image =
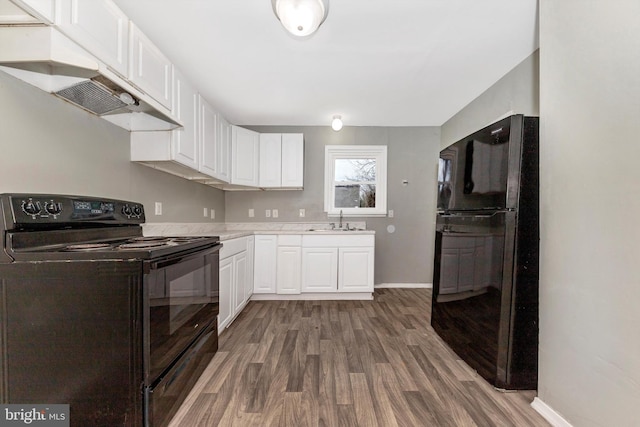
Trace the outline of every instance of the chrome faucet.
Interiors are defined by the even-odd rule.
[[[342,229],[343,211],[341,210],[340,210],[339,227],[339,229]]]

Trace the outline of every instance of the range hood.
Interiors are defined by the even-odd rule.
[[[68,101],[119,126],[131,131],[168,130],[180,127],[181,123],[172,118],[169,110],[131,84],[54,28],[47,26],[0,26],[0,70]]]

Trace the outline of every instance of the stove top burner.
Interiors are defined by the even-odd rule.
[[[105,243],[89,243],[85,244],[77,244],[69,245],[64,248],[65,251],[93,251],[102,250],[110,247],[112,245]]]
[[[139,241],[135,241],[121,244],[116,247],[120,250],[135,249],[145,249],[156,248],[164,246],[168,246],[171,245],[170,240],[166,239],[156,240],[147,241],[143,240]]]

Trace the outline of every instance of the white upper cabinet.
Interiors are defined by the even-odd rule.
[[[259,180],[259,186],[265,188],[274,188],[281,187],[282,144],[281,134],[262,133],[259,137],[260,139],[260,157]]]
[[[232,126],[232,147],[231,184],[243,185],[244,186],[258,187],[259,183],[259,133],[254,131],[236,126]]]
[[[281,167],[281,187],[294,188],[302,188],[304,183],[304,137],[302,133],[295,133],[293,134],[282,134]]]
[[[231,125],[223,116],[218,113],[216,123],[216,150],[217,154],[216,161],[216,169],[217,173],[216,177],[222,181],[228,183],[230,180],[231,146]]]
[[[264,188],[303,188],[304,161],[304,141],[303,134],[299,133],[292,134],[264,133],[260,135],[260,172],[259,187]]]
[[[55,0],[12,0],[12,2],[42,22],[50,24],[55,22]],[[35,23],[24,18],[14,23]],[[10,4],[5,4],[4,7],[10,7]]]
[[[172,101],[172,64],[164,54],[131,22],[129,30],[130,32],[130,58],[129,77],[130,81],[166,108],[170,109]]]
[[[200,160],[199,171],[213,177],[217,176],[217,168],[216,123],[218,119],[218,115],[209,103],[201,96],[199,97],[200,111]]]
[[[125,78],[128,74],[128,67],[129,21],[126,15],[111,1],[63,0],[58,0],[60,4],[59,28],[64,33],[115,71]]]
[[[184,125],[183,127],[172,131],[172,157],[176,161],[195,170],[198,169],[199,161],[199,141],[197,117],[198,111],[198,94],[196,90],[186,78],[174,67],[173,98],[173,105],[172,114]]]

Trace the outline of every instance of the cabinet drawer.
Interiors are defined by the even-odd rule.
[[[220,251],[220,259],[224,259],[226,258],[247,250],[247,239],[248,238],[244,237],[228,240],[222,242],[223,247]]]
[[[302,243],[303,247],[373,247],[375,239],[374,235],[302,235]]]
[[[300,235],[279,235],[278,238],[278,246],[301,246],[302,242],[302,236]]]

